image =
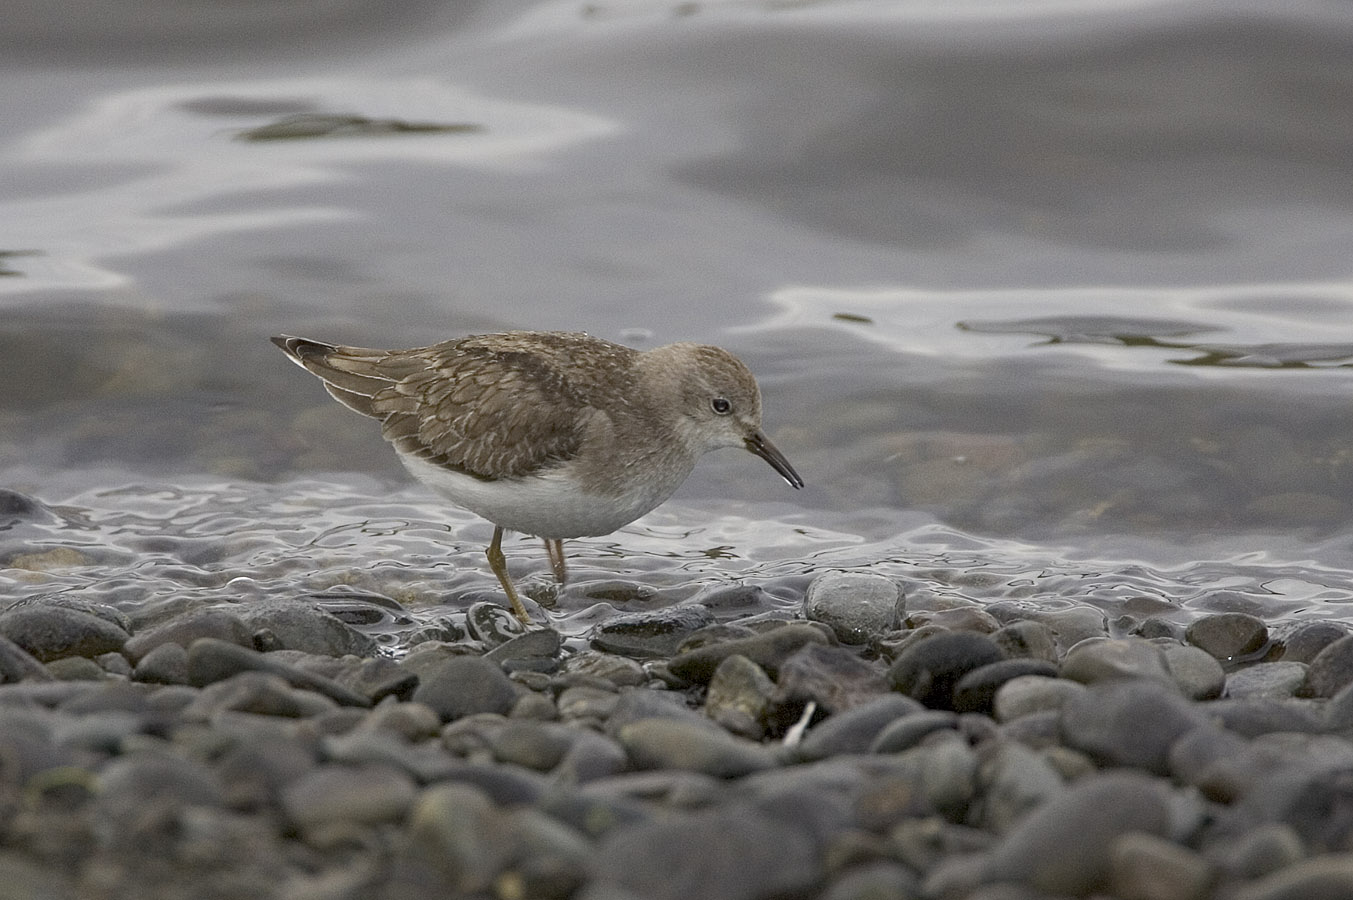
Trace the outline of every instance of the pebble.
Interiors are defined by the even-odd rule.
[[[1348,627],[1340,623],[1316,620],[1299,624],[1281,638],[1282,660],[1291,662],[1310,663],[1325,647],[1349,634]]]
[[[1308,665],[1298,662],[1281,661],[1255,664],[1232,672],[1226,677],[1225,696],[1232,698],[1286,698],[1295,696],[1306,681]]]
[[[817,576],[809,586],[802,605],[805,619],[822,623],[830,627],[840,642],[848,644],[863,644],[876,634],[896,628],[900,621],[899,609],[902,603],[902,594],[897,584],[887,578],[875,574],[854,572],[828,572]]]
[[[373,656],[378,650],[374,639],[359,631],[311,601],[299,598],[274,597],[257,600],[238,606],[238,615],[255,636],[255,647],[259,633],[266,633],[276,644],[276,649],[288,649],[329,656],[355,655],[360,656]]]
[[[1104,764],[1142,769],[1159,774],[1167,773],[1170,748],[1182,734],[1208,723],[1207,715],[1166,687],[1146,679],[1109,681],[1091,685],[1085,693],[1069,700],[1061,710],[1061,733],[1066,745],[1086,753]]]
[[[1003,659],[1002,651],[989,636],[971,632],[943,632],[907,646],[899,655],[889,670],[888,676],[894,688],[931,708],[954,709],[954,689],[961,678],[971,671]]]
[[[715,620],[709,608],[701,604],[685,604],[660,609],[611,617],[594,628],[590,638],[592,646],[603,651],[640,659],[672,656],[689,636],[707,626],[714,624]]]
[[[1185,639],[1191,644],[1219,660],[1226,660],[1255,653],[1263,649],[1267,645],[1269,638],[1267,625],[1256,616],[1241,612],[1229,612],[1203,616],[1189,624],[1185,632]]]
[[[56,605],[25,605],[11,608],[0,614],[0,634],[41,663],[68,657],[94,657],[104,653],[120,651],[130,636],[126,628],[108,619],[80,609]]]
[[[484,657],[454,656],[444,660],[435,669],[423,676],[411,699],[430,708],[445,722],[480,713],[492,713],[505,714],[510,711],[518,695],[517,690],[500,667]]]
[[[986,881],[1015,881],[1052,894],[1084,895],[1106,887],[1112,874],[1114,847],[1120,837],[1134,832],[1164,837],[1170,828],[1170,808],[1165,785],[1145,775],[1127,772],[1112,773],[1088,776],[1031,812],[993,850],[986,867]]]
[[[1220,900],[1344,896],[1350,882],[1345,848],[1353,845],[1353,685],[1337,686],[1343,631],[1307,624],[1277,636],[1278,649],[1221,653],[1206,630],[1245,619],[1247,608],[1199,618],[1186,645],[1171,628],[1137,628],[1132,617],[1158,608],[1127,609],[1108,638],[1102,613],[1074,599],[984,603],[921,595],[910,612],[921,628],[890,622],[860,642],[827,621],[789,621],[798,605],[768,613],[753,587],[703,593],[699,602],[607,620],[582,639],[538,625],[467,636],[450,626],[397,654],[364,653],[307,598],[271,603],[266,620],[183,596],[134,621],[98,604],[53,604],[53,619],[121,630],[121,645],[88,655],[63,651],[45,662],[0,636],[0,798],[8,797],[0,873],[23,896],[139,896],[149,883],[164,894],[310,898],[480,896],[509,900],[782,897],[1031,900],[1054,896],[1111,896],[1121,900]],[[1319,667],[1285,655],[1323,640]],[[292,616],[318,630],[303,640],[290,631]],[[33,615],[31,602],[4,615]],[[623,617],[635,628],[606,629]]]
[[[1061,667],[1061,676],[1086,684],[1121,679],[1148,679],[1171,683],[1175,682],[1166,665],[1161,649],[1149,641],[1136,638],[1120,639],[1093,639],[1077,644],[1066,654]]]
[[[720,663],[727,657],[736,654],[746,657],[774,677],[778,674],[780,664],[805,645],[813,643],[826,644],[830,639],[817,627],[806,624],[787,624],[752,636],[718,643],[682,652],[670,661],[670,670],[676,675],[697,684],[707,684]]]
[[[1353,682],[1353,635],[1346,635],[1326,645],[1309,663],[1305,685],[1302,690],[1302,695],[1316,697],[1332,697],[1343,688]],[[0,625],[4,618],[0,617]]]

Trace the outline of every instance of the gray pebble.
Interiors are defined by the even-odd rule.
[[[495,731],[488,740],[495,759],[543,772],[555,768],[571,748],[577,730],[555,723],[512,721]]]
[[[854,572],[829,572],[818,575],[809,586],[803,602],[804,618],[822,623],[830,627],[841,642],[849,644],[863,644],[876,635],[896,628],[899,623],[899,607],[902,601],[901,591],[892,580],[875,574]]]
[[[591,634],[591,643],[597,649],[638,659],[671,656],[685,639],[698,630],[714,623],[714,616],[706,606],[698,604],[684,604],[655,610],[612,617],[597,626]]]
[[[1172,744],[1180,735],[1209,722],[1206,714],[1171,690],[1153,682],[1144,680],[1117,680],[1092,685],[1084,694],[1070,700],[1062,709],[1061,728],[1064,741],[1071,748],[1081,750],[1107,765],[1135,767],[1162,774],[1168,771],[1168,755]]]
[[[1133,832],[1164,836],[1170,828],[1170,806],[1166,788],[1159,781],[1136,773],[1114,772],[1086,777],[1029,814],[993,850],[987,869],[988,881],[1016,881],[1053,894],[1084,895],[1106,887],[1111,874],[1113,847],[1120,836]]]
[[[112,621],[89,612],[60,605],[28,605],[11,608],[0,615],[0,633],[37,660],[45,662],[72,656],[92,658],[104,653],[119,651],[130,637],[128,631]]]
[[[778,673],[780,664],[805,645],[814,643],[827,644],[829,639],[819,628],[806,624],[787,624],[750,637],[728,641],[683,652],[671,659],[669,669],[676,675],[698,684],[707,684],[720,663],[729,656],[736,654],[747,657],[774,678]]]
[[[1024,676],[1036,676],[1053,677],[1057,675],[1057,668],[1054,664],[1041,660],[1020,658],[1002,660],[981,666],[963,675],[953,687],[953,708],[957,711],[990,714],[996,693],[1008,681]]]
[[[159,684],[173,684],[184,685],[189,684],[188,653],[184,646],[172,642],[166,642],[155,647],[143,655],[133,671],[133,678],[140,682]]]
[[[278,677],[295,687],[316,692],[344,705],[366,707],[372,705],[369,699],[348,689],[328,678],[308,672],[273,655],[248,649],[229,642],[211,638],[200,638],[188,648],[188,677],[190,685],[202,687],[247,671],[264,672]]]
[[[1010,680],[1001,685],[993,699],[993,714],[998,722],[1007,722],[1039,712],[1058,711],[1072,698],[1083,694],[1087,689],[1083,684],[1068,679],[1031,675],[1025,675]]]
[[[1054,663],[1058,662],[1057,640],[1051,629],[1042,623],[1027,619],[1008,623],[993,633],[991,637],[1007,657],[1036,659]]]
[[[1344,852],[1324,855],[1300,861],[1235,891],[1232,895],[1233,900],[1343,900],[1353,896],[1353,853]]]
[[[948,730],[957,730],[960,717],[952,711],[936,710],[925,710],[894,719],[878,731],[868,748],[869,753],[896,753],[909,749],[934,732]]]
[[[1200,900],[1209,895],[1214,875],[1208,862],[1188,848],[1154,835],[1142,833],[1129,833],[1118,836],[1110,849],[1110,895],[1127,900],[1166,898],[1170,900]]]
[[[1165,667],[1181,693],[1186,697],[1195,700],[1209,700],[1221,696],[1226,682],[1226,675],[1221,665],[1214,656],[1196,647],[1179,645],[1171,641],[1160,648]]]
[[[1309,663],[1306,682],[1302,692],[1304,696],[1321,697],[1332,697],[1353,681],[1353,635],[1348,635],[1332,642],[1323,648]]]
[[[211,608],[193,610],[172,619],[148,631],[137,633],[127,641],[124,650],[134,663],[138,663],[152,650],[167,643],[173,643],[185,649],[197,638],[210,637],[253,649],[253,632],[240,617],[227,610]]]
[[[522,671],[553,672],[559,668],[559,654],[563,639],[557,630],[549,628],[537,628],[512,638],[494,647],[483,657],[501,666],[506,672]]]
[[[1310,663],[1325,647],[1349,634],[1349,628],[1341,623],[1317,620],[1303,623],[1296,626],[1281,639],[1283,649],[1282,660],[1292,662]]]
[[[1119,679],[1149,679],[1174,685],[1174,680],[1166,666],[1161,649],[1156,645],[1141,638],[1087,640],[1072,648],[1063,659],[1061,673],[1063,677],[1086,684]]]
[[[511,709],[519,693],[499,666],[481,657],[461,656],[447,658],[437,667],[422,677],[421,682],[413,694],[413,700],[429,707],[444,721],[451,721],[466,716],[482,712],[505,714]]]
[[[469,784],[451,783],[432,786],[419,794],[409,814],[407,846],[398,864],[405,880],[414,880],[421,874],[445,893],[459,896],[484,891],[490,886],[509,860],[513,847],[511,822],[483,791]]]
[[[958,681],[969,672],[1002,659],[1001,650],[989,636],[971,632],[944,632],[907,646],[899,655],[889,670],[888,676],[895,689],[932,708],[953,709],[953,692]]]
[[[1268,630],[1264,621],[1256,616],[1240,612],[1227,612],[1204,616],[1189,624],[1185,633],[1186,641],[1219,660],[1226,660],[1255,653],[1263,649],[1268,644]]]
[[[895,694],[889,694],[828,717],[810,730],[796,749],[795,756],[802,760],[824,759],[831,756],[869,752],[880,733],[897,720],[924,712],[925,707],[911,698]]]
[[[620,728],[616,736],[635,768],[672,769],[698,772],[721,778],[738,777],[776,765],[773,755],[760,744],[740,739],[721,731],[699,726],[685,720],[670,718],[649,718],[630,723]]]
[[[289,649],[330,656],[354,655],[371,656],[377,652],[377,644],[372,638],[358,631],[333,614],[323,609],[311,601],[297,598],[271,597],[240,605],[237,613],[254,635],[266,631],[277,641],[280,648]]]
[[[881,667],[862,659],[855,653],[843,647],[810,643],[795,651],[782,662],[778,671],[776,703],[796,710],[811,701],[825,714],[833,714],[870,701],[889,692],[889,684]]]
[[[761,898],[804,894],[821,879],[820,851],[811,839],[792,823],[767,816],[740,804],[671,820],[643,823],[611,832],[599,847],[590,867],[594,887],[611,886],[649,900],[757,900]]]
[[[1017,742],[1005,740],[981,756],[977,772],[977,777],[982,800],[977,818],[983,827],[999,835],[1008,833],[1031,812],[1065,790],[1065,780],[1044,756]]]
[[[564,661],[562,669],[565,673],[585,676],[605,680],[618,687],[643,685],[649,678],[641,665],[633,659],[621,655],[591,650],[585,650],[570,656]]]
[[[282,808],[291,823],[304,832],[317,832],[340,823],[368,825],[402,820],[415,800],[416,790],[413,780],[404,773],[385,766],[367,766],[355,767],[330,765],[314,769],[291,782],[281,793]]]
[[[775,685],[759,666],[742,656],[735,654],[724,659],[709,682],[704,705],[706,715],[733,734],[758,741],[765,734],[765,723],[775,691]]]
[[[895,862],[877,861],[852,867],[835,879],[819,896],[820,900],[912,900],[920,896],[920,886],[914,871]]]
[[[1253,698],[1279,699],[1293,697],[1305,682],[1307,666],[1300,662],[1281,661],[1255,664],[1232,672],[1227,677],[1225,691],[1227,697],[1239,699]]]

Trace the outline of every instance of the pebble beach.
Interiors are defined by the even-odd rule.
[[[820,571],[794,609],[768,612],[749,581],[689,601],[605,618],[581,636],[561,633],[539,607],[526,627],[490,599],[422,623],[395,649],[364,632],[362,606],[294,592],[239,605],[189,594],[133,612],[60,594],[22,598],[0,611],[0,897],[344,900],[467,896],[512,900],[754,900],[760,898],[988,900],[1105,896],[1122,900],[1260,900],[1353,896],[1353,636],[1343,624],[1312,619],[1271,627],[1247,611],[1202,611],[1186,625],[1152,614],[1109,616],[1089,607],[975,602],[904,590],[898,580],[862,571]],[[19,520],[42,505],[10,493],[5,510]]]

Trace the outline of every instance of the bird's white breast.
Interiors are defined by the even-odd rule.
[[[584,492],[570,475],[567,467],[556,468],[540,475],[491,481],[485,481],[400,453],[401,462],[423,484],[460,506],[505,529],[551,540],[609,534],[653,509],[672,494],[690,472],[673,472],[670,478],[644,481],[615,495]]]

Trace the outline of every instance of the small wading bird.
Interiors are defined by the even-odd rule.
[[[580,333],[513,332],[465,337],[419,349],[383,350],[339,346],[287,335],[271,338],[293,361],[321,379],[329,393],[343,405],[377,420],[408,471],[435,491],[496,526],[486,555],[518,618],[529,620],[508,573],[500,545],[505,529],[543,538],[557,581],[566,581],[563,539],[609,534],[655,508],[679,488],[703,453],[726,447],[743,447],[767,461],[794,489],[805,484],[789,462],[762,433],[760,392],[750,371],[733,355],[717,347],[680,342],[642,352]]]

